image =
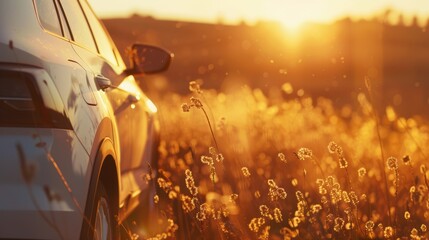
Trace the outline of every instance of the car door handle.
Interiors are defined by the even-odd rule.
[[[104,91],[108,88],[112,87],[111,82],[111,80],[101,75],[96,75],[95,77],[95,81],[99,89],[103,90]]]

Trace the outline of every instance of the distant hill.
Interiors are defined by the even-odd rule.
[[[126,47],[137,41],[163,46],[175,53],[175,58],[170,70],[166,74],[169,90],[187,94],[187,83],[192,80],[203,79],[205,88],[219,89],[237,82],[260,88],[268,94],[281,94],[281,85],[288,81],[297,89],[301,88],[305,90],[306,95],[330,97],[339,104],[354,102],[358,93],[364,90],[364,79],[369,78],[373,84],[377,99],[381,107],[392,105],[406,115],[427,111],[429,100],[429,34],[426,29],[416,26],[390,25],[382,23],[377,20],[354,22],[346,18],[333,24],[311,24],[306,26],[299,35],[287,34],[280,24],[265,22],[250,26],[243,24],[236,26],[159,20],[148,17],[135,16],[125,19],[103,19],[105,24],[123,54]]]

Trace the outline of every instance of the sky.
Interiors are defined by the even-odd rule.
[[[411,22],[411,18],[415,15],[419,17],[420,23],[426,23],[426,20],[429,15],[429,0],[89,0],[97,14],[102,18],[130,16],[135,13],[142,15],[149,15],[161,19],[189,21],[208,22],[238,23],[244,21],[251,24],[261,20],[270,21],[277,21],[290,28],[294,28],[299,26],[306,22],[330,22],[343,17],[348,16],[356,18],[366,18],[374,16],[374,14],[381,15],[387,8],[394,9],[390,16],[392,22],[396,21],[398,14],[401,13],[405,15],[405,21]]]

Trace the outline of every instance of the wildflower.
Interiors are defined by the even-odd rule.
[[[397,170],[398,166],[397,159],[394,157],[389,157],[387,160],[387,165],[389,170]]]
[[[153,198],[155,204],[157,204],[159,201],[159,196],[157,195],[156,194]]]
[[[410,159],[409,155],[405,155],[405,157],[404,155],[402,159],[404,164],[409,165],[411,161],[411,157]]]
[[[354,223],[350,222],[347,222],[345,226],[346,230],[350,230],[354,229],[355,226]]]
[[[232,202],[236,202],[234,201],[238,199],[238,194],[231,194],[230,197],[230,201]]]
[[[363,177],[365,176],[367,172],[365,168],[364,167],[360,167],[362,168],[359,168],[358,172],[358,176],[362,178]]]
[[[343,198],[344,202],[349,203],[350,201],[349,195],[348,195],[347,191],[343,191],[342,194],[342,200]]]
[[[212,155],[217,155],[217,153],[216,148],[212,147],[209,147],[209,153]]]
[[[383,233],[385,238],[391,238],[393,235],[393,228],[389,226],[387,226],[386,228],[385,226]]]
[[[191,97],[190,100],[193,105],[197,108],[202,108],[203,106],[202,102],[197,98],[193,97]]]
[[[271,219],[272,219],[272,216],[271,216],[269,208],[265,205],[260,205],[259,207],[260,213],[262,216],[267,217]]]
[[[285,163],[287,163],[287,160],[284,154],[282,153],[278,153],[278,156],[281,161]]]
[[[322,196],[321,198],[321,202],[322,204],[326,204],[328,202],[328,198],[326,196]]]
[[[214,164],[213,159],[212,157],[204,156],[205,155],[201,156],[201,162],[205,164],[210,165],[210,166]]]
[[[328,176],[326,179],[327,185],[329,186],[333,186],[333,185],[335,181],[334,177],[332,176]]]
[[[287,195],[287,194],[284,188],[277,188],[277,195],[282,199],[286,199]]]
[[[192,172],[188,169],[184,171],[186,176],[185,179],[186,186],[190,192],[192,194],[190,195],[196,196],[198,193],[198,189],[195,185],[194,179],[192,175]]]
[[[422,232],[426,232],[427,230],[427,226],[424,224],[423,223],[420,227],[420,228]]]
[[[198,221],[204,221],[206,218],[206,214],[205,213],[200,211],[201,212],[197,212],[196,217]]]
[[[322,179],[317,179],[316,182],[318,185],[320,187],[324,185],[324,180]]]
[[[298,151],[297,155],[299,159],[300,160],[304,160],[308,158],[312,158],[312,151],[310,149],[306,148],[300,148]]]
[[[328,150],[330,154],[331,152],[331,154],[335,153],[338,147],[338,146],[335,142],[331,141],[328,145]]]
[[[417,239],[415,238],[419,239],[418,236],[418,230],[415,228],[414,227],[411,231],[410,235],[411,239]]]
[[[301,222],[300,218],[299,217],[295,217],[289,220],[289,225],[293,228],[299,227],[298,226]]]
[[[311,213],[314,214],[318,213],[321,209],[322,211],[322,206],[319,204],[314,204],[316,205],[311,205],[310,208]]]
[[[269,238],[269,231],[271,227],[269,226],[265,226],[261,233],[261,235],[259,235],[258,239],[263,240],[268,240]]]
[[[426,164],[422,164],[420,167],[420,171],[422,174],[426,174],[427,169],[425,165]]]
[[[339,164],[340,168],[346,168],[348,167],[348,163],[346,159],[344,159],[346,158],[341,156],[339,159]]]
[[[356,207],[356,206],[359,202],[358,196],[357,195],[354,191],[350,191],[349,196],[354,206]]]
[[[191,92],[198,93],[198,94],[203,92],[201,90],[200,88],[200,84],[196,81],[190,81],[189,84],[189,89]]]
[[[282,214],[281,210],[279,208],[275,208],[274,211],[274,219],[276,223],[279,223],[283,221]]]
[[[248,226],[250,230],[254,232],[258,232],[260,227],[265,224],[265,219],[263,218],[253,218],[249,224]]]
[[[249,177],[251,175],[247,167],[242,167],[241,170],[243,174],[245,177]]]
[[[220,153],[216,155],[216,161],[219,162],[223,162],[224,158],[222,154]]]
[[[191,107],[186,103],[183,103],[181,106],[183,112],[189,112]]]
[[[187,214],[195,209],[195,204],[196,200],[185,195],[181,195],[180,198],[180,199],[182,203],[182,208]]]
[[[174,191],[169,191],[168,193],[168,197],[169,199],[173,199],[177,198],[177,193]]]
[[[341,188],[340,184],[337,182],[333,184],[332,187],[333,189],[340,190]]]
[[[297,186],[298,185],[298,181],[295,177],[294,180],[293,178],[291,182],[293,186]]]
[[[409,211],[405,211],[404,216],[405,219],[408,220],[410,219],[410,212]]]
[[[371,220],[370,220],[365,223],[365,227],[366,231],[371,232],[372,232],[375,225],[373,221]]]
[[[304,197],[304,196],[301,191],[296,191],[296,195],[298,202],[300,202],[305,200]]]
[[[267,181],[269,186],[275,188],[273,187],[277,187],[277,186],[273,179],[270,179]]]
[[[345,221],[342,218],[338,217],[336,219],[335,217],[334,223],[335,221],[334,230],[334,231],[339,232],[341,232],[339,231],[343,228],[344,224]]]
[[[336,152],[338,156],[342,156],[343,154],[343,149],[339,146],[337,146]]]

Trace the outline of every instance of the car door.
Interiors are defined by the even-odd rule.
[[[105,93],[113,110],[119,135],[120,153],[121,180],[120,189],[120,202],[125,204],[127,199],[138,196],[141,191],[143,186],[141,177],[148,168],[144,166],[144,159],[145,149],[147,138],[149,110],[146,103],[149,100],[139,88],[133,76],[122,76],[125,66],[119,55],[117,50],[97,18],[94,14],[86,1],[68,1],[63,4],[65,13],[68,19],[74,15],[75,22],[69,20],[70,27],[75,38],[73,28],[77,31],[82,31],[82,28],[88,28],[92,38],[92,42],[88,39],[81,39],[88,42],[85,47],[78,44],[74,44],[74,49],[81,58],[91,76],[92,80],[89,87],[98,92],[106,80],[110,80],[111,86],[105,89]]]

